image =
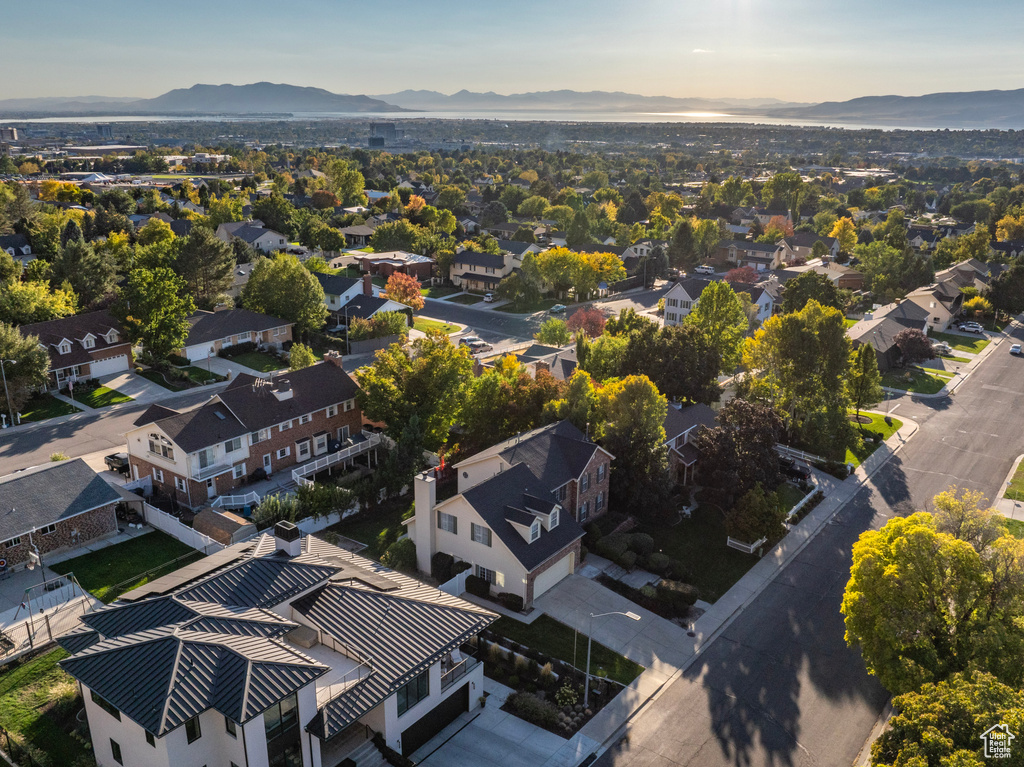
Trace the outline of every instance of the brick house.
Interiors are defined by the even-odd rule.
[[[50,385],[60,389],[69,380],[77,380],[81,378],[94,378],[129,371],[133,366],[132,345],[127,339],[119,322],[106,310],[81,314],[34,324],[21,325],[20,331],[23,336],[36,336],[49,355],[50,363],[48,372]]]
[[[225,309],[218,311],[196,311],[188,319],[191,326],[183,351],[184,356],[191,360],[196,361],[215,356],[224,348],[248,342],[279,348],[286,342],[292,340],[293,323],[279,318],[243,309]]]
[[[415,479],[415,516],[406,522],[409,535],[416,544],[418,567],[428,573],[434,553],[443,552],[472,565],[474,574],[490,582],[494,593],[508,592],[522,597],[525,606],[577,569],[584,523],[607,512],[611,454],[589,440],[567,420],[517,436],[454,465],[458,478],[458,495],[437,504],[435,479],[428,471]]]
[[[361,412],[356,403],[357,385],[342,368],[340,354],[327,354],[323,363],[266,380],[243,373],[205,404],[182,412],[154,404],[133,423],[135,427],[126,434],[131,469],[134,479],[150,477],[155,488],[192,509],[208,505],[211,500],[245,484],[258,468],[270,475],[337,450],[342,444],[363,442]]]
[[[430,279],[433,275],[435,261],[431,257],[399,251],[393,251],[362,255],[358,257],[361,271],[387,278],[393,273],[398,272],[408,274],[421,281]]]
[[[0,518],[0,573],[27,563],[33,545],[38,551],[45,565],[47,553],[71,549],[92,540],[118,532],[115,507],[121,498],[117,490],[100,477],[81,458],[48,464],[0,478],[0,496],[3,500],[3,513]]]

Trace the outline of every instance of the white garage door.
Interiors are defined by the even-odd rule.
[[[537,577],[534,583],[534,600],[542,594],[572,572],[572,565],[574,558],[574,553],[569,553],[547,570]]]
[[[90,377],[95,378],[116,373],[123,372],[128,370],[128,359],[126,354],[100,361],[95,361],[90,364]]]

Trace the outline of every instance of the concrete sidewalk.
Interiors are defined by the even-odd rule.
[[[627,608],[641,615],[641,621],[631,626],[629,620],[615,616],[614,631],[625,631],[626,642],[617,641],[610,628],[602,631],[596,622],[594,628],[595,639],[645,666],[647,670],[579,730],[581,734],[605,746],[645,707],[650,704],[698,658],[700,654],[732,621],[803,549],[846,503],[854,497],[873,474],[893,456],[919,429],[916,423],[908,421],[859,466],[851,476],[834,486],[824,500],[799,523],[692,625],[693,636],[666,620],[642,610],[616,594],[614,598],[632,606]],[[618,601],[600,602],[601,611],[618,610],[621,606]],[[570,595],[577,589],[576,580],[585,580],[576,575],[562,581],[567,584]],[[590,608],[581,601],[578,611],[589,619]],[[552,601],[550,591],[538,600],[538,604]],[[571,612],[561,619],[574,625]]]
[[[1020,501],[1004,497],[1008,487],[1022,460],[1024,460],[1024,455],[1021,455],[1016,458],[1011,467],[1002,486],[1002,491],[1000,497],[991,504],[998,512],[1009,519],[1024,521],[1024,501]]]

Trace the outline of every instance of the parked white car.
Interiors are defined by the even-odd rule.
[[[715,271],[714,267],[710,265],[700,265],[695,268],[694,271],[697,274],[714,275]]]

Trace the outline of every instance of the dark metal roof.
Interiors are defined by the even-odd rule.
[[[0,478],[0,540],[5,540],[25,533],[34,528],[41,527],[107,505],[117,503],[121,498],[115,489],[92,470],[81,458],[68,461],[53,463]]]
[[[247,332],[260,332],[284,326],[290,326],[294,323],[275,317],[243,309],[228,309],[214,312],[206,311],[197,311],[188,318],[191,327],[185,345],[189,346],[216,341]]]
[[[337,572],[338,567],[303,564],[287,559],[266,558],[249,560],[184,591],[181,595],[184,599],[250,607],[267,607],[279,604],[325,580]]]

